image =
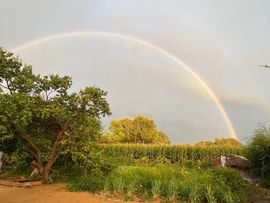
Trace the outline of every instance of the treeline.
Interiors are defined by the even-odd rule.
[[[110,144],[147,144],[166,145],[170,144],[170,140],[167,134],[157,129],[154,119],[144,116],[138,116],[134,118],[124,118],[113,120],[110,124],[108,131],[104,132],[99,139],[99,143]],[[218,138],[213,141],[201,141],[196,144],[196,146],[232,146],[237,147],[243,145],[239,141],[233,138]]]
[[[214,142],[210,141],[201,141],[197,143],[196,142],[196,146],[206,146],[204,147],[211,146],[221,146],[238,147],[243,146],[243,144],[242,144],[237,140],[233,138],[216,138]]]

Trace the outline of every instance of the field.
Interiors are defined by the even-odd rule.
[[[112,195],[118,194],[122,194],[122,199],[129,200],[133,200],[137,198],[148,200],[159,198],[168,201],[203,202],[207,201],[210,202],[247,202],[249,197],[250,189],[249,184],[243,180],[241,176],[235,171],[231,169],[213,169],[211,165],[211,160],[226,154],[234,154],[243,155],[244,151],[243,147],[206,147],[187,145],[168,145],[160,146],[156,145],[120,144],[107,145],[97,145],[95,149],[89,152],[92,156],[89,156],[90,163],[95,163],[95,166],[92,165],[88,173],[87,177],[79,177],[70,181],[69,188],[72,191],[89,191],[93,192],[104,191]],[[94,160],[102,161],[100,163]]]
[[[154,145],[132,144],[98,144],[91,148],[87,157],[87,172],[80,162],[75,162],[65,156],[60,157],[58,162],[52,172],[52,177],[55,182],[66,182],[69,190],[75,192],[89,192],[100,194],[98,198],[84,193],[78,193],[81,195],[72,195],[73,193],[64,192],[66,189],[61,192],[52,193],[51,197],[59,198],[64,194],[74,199],[84,197],[94,202],[98,202],[102,199],[109,202],[113,199],[127,201],[154,201],[158,202],[162,201],[167,202],[222,202],[226,203],[237,202],[241,203],[250,201],[250,195],[252,191],[250,184],[243,179],[238,172],[232,169],[220,168],[212,168],[211,161],[221,155],[232,154],[245,155],[245,147],[221,146],[211,146],[211,147],[188,145]],[[13,170],[12,176],[22,174],[19,166],[15,174]],[[39,187],[40,192],[43,188],[45,193],[52,187]],[[23,196],[18,195],[19,200],[23,200]],[[21,189],[14,191],[20,193]],[[37,199],[37,195],[32,198]]]
[[[129,144],[117,144],[109,145],[103,144],[105,145],[97,145],[98,149],[103,152],[106,156],[113,157],[120,157],[124,158],[128,160],[139,159],[143,158],[143,157],[153,161],[159,158],[164,158],[169,160],[171,164],[180,163],[184,160],[188,160],[192,162],[195,161],[210,161],[215,158],[219,157],[220,155],[231,154],[244,155],[244,147],[215,146],[207,147],[203,146],[183,145],[161,145],[163,146],[155,145]]]

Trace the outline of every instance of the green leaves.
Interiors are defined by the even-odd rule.
[[[45,169],[49,171],[59,154],[63,149],[76,150],[81,150],[81,146],[87,141],[92,140],[96,140],[100,134],[101,129],[100,118],[111,114],[108,102],[106,100],[107,92],[97,87],[87,87],[79,92],[70,93],[72,81],[69,76],[50,75],[42,77],[33,73],[31,66],[23,64],[20,59],[11,53],[0,48],[0,137],[0,141],[14,135],[24,145],[26,150],[37,159],[42,158],[42,160],[36,160],[41,164],[48,163]],[[72,148],[67,146],[72,144]]]
[[[255,176],[262,179],[265,185],[269,187],[270,185],[270,180],[269,182],[270,174],[270,130],[269,126],[261,125],[260,125],[256,131],[252,139],[247,148],[247,157],[250,163],[251,170]]]
[[[103,117],[111,114],[110,110],[109,105],[106,100],[105,97],[107,94],[107,92],[99,88],[93,87],[87,87],[83,90],[82,90],[79,92],[80,104],[79,104],[81,109],[86,112],[92,115],[92,116],[100,118],[101,116]]]
[[[158,144],[169,144],[170,142],[168,136],[164,133],[160,131],[158,131],[155,124],[153,119],[147,117],[139,116],[134,119],[125,118],[117,120],[112,121],[109,128],[110,132],[105,133],[105,136],[104,136],[102,141],[106,142],[105,138],[110,142],[122,143],[135,143]],[[111,134],[111,136],[107,135]]]
[[[14,124],[21,128],[26,127],[30,121],[31,123],[32,116],[32,112],[33,100],[25,94],[21,94],[17,93],[19,94],[4,94],[0,95],[0,123],[5,126],[7,127],[11,127],[10,123],[11,124]]]
[[[50,76],[45,76],[41,78],[41,76],[38,80],[38,84],[37,87],[35,91],[38,94],[42,93],[44,94],[44,98],[45,100],[49,100],[53,98],[53,97],[66,95],[67,94],[67,90],[71,87],[72,83],[72,82],[71,78],[67,76],[61,77],[58,75],[48,75]]]
[[[28,93],[32,92],[35,88],[37,84],[36,83],[38,79],[39,76],[35,76],[32,72],[32,67],[28,65],[23,65],[21,61],[18,57],[15,57],[12,53],[5,51],[1,48],[0,49],[0,82],[1,92],[5,91],[11,93]]]

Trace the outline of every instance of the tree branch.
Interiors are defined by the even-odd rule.
[[[4,79],[6,83],[7,88],[10,92],[12,95],[13,91],[10,87],[9,82],[9,80],[8,79],[4,78]]]
[[[21,134],[15,131],[14,133],[16,137],[17,136],[22,142],[24,142],[26,147],[28,148],[28,152],[32,154],[35,158],[38,163],[38,164],[40,168],[42,167],[42,163],[40,149],[33,143],[31,139],[26,136],[24,136]]]
[[[1,84],[0,85],[0,86],[6,89],[8,89],[8,87]]]
[[[66,122],[64,126],[59,122],[60,127],[61,125],[62,130],[59,132],[53,145],[49,156],[47,166],[46,164],[46,169],[49,170],[50,170],[56,160],[57,160],[58,156],[58,151],[57,149],[59,144],[62,137],[62,136],[66,134],[65,132],[68,125],[73,116],[71,116]]]

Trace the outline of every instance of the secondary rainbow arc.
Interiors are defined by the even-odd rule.
[[[15,53],[31,47],[48,41],[60,39],[69,37],[84,36],[101,36],[105,37],[118,38],[126,40],[137,43],[155,50],[162,54],[181,66],[192,75],[195,80],[200,84],[212,99],[221,113],[230,132],[232,137],[238,140],[237,134],[229,117],[225,109],[217,96],[207,83],[200,77],[198,73],[197,73],[178,58],[176,56],[162,48],[154,44],[139,38],[131,36],[118,33],[98,31],[78,31],[76,32],[61,33],[48,36],[33,40],[29,42],[22,44],[11,49]]]

